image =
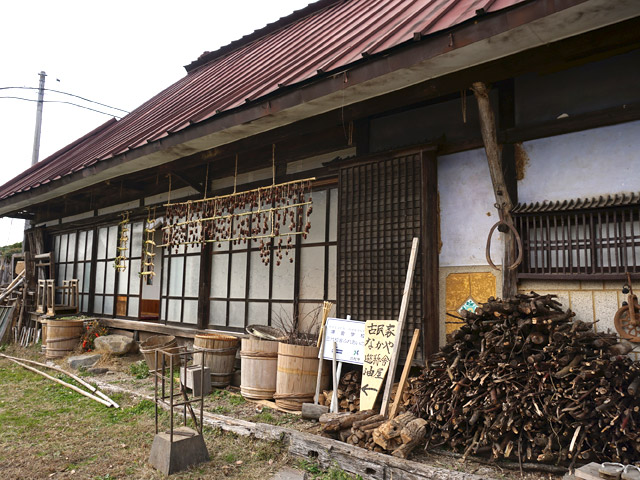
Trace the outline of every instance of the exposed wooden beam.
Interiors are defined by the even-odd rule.
[[[509,193],[505,179],[501,148],[498,143],[495,116],[490,102],[488,86],[482,82],[473,82],[472,89],[478,104],[481,133],[488,162],[493,189],[497,207],[501,213],[501,217],[505,222],[512,223],[510,212],[513,206],[513,202]],[[516,257],[516,248],[514,236],[508,231],[498,228],[504,235],[504,253],[502,265],[502,298],[509,298],[517,293],[517,273],[515,269],[509,269]]]

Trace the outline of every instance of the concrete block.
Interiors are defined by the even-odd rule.
[[[602,332],[609,330],[612,332],[616,332],[614,321],[614,316],[619,308],[617,291],[593,291],[595,311],[595,319],[599,321],[596,325],[597,331]]]
[[[562,304],[562,309],[566,310],[570,308],[570,300],[569,291],[555,291],[557,292],[552,292],[557,295],[557,299],[556,300]]]
[[[604,282],[602,281],[581,281],[580,284],[582,290],[603,290],[604,288]]]
[[[626,280],[616,280],[614,281],[608,280],[604,282],[604,289],[609,290],[621,291],[624,284],[626,284]]]
[[[593,295],[591,291],[570,291],[570,302],[572,311],[576,313],[575,319],[585,322],[594,322],[594,314]]]
[[[185,426],[174,429],[173,442],[170,441],[170,435],[168,432],[156,434],[153,442],[149,459],[149,464],[166,475],[169,475],[184,470],[190,466],[209,461],[209,455],[202,435],[199,434],[194,430]]]
[[[194,396],[201,396],[201,382],[202,378],[201,367],[199,365],[195,366],[180,367],[180,377],[181,381],[187,388],[192,390]],[[204,394],[205,396],[210,394],[212,389],[210,370],[208,367],[204,367]]]
[[[580,281],[558,280],[549,281],[545,280],[524,280],[519,282],[518,289],[527,292],[534,291],[541,294],[544,293],[555,293],[556,291],[579,290],[580,288]]]

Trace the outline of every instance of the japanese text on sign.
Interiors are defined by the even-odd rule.
[[[365,326],[364,362],[363,366],[362,383],[360,397],[360,410],[367,410],[373,408],[378,394],[383,382],[388,369],[396,339],[397,331],[396,333],[397,320],[367,320]]]
[[[333,357],[333,342],[336,342],[336,361],[362,365],[364,358],[365,323],[360,321],[332,318],[328,318],[325,327],[325,336],[324,359],[331,360]]]

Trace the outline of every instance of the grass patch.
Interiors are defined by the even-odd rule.
[[[149,377],[149,369],[146,361],[142,360],[131,364],[129,368],[131,375],[138,379],[144,379]]]
[[[274,411],[266,407],[264,407],[261,412],[256,414],[249,418],[250,421],[258,423],[264,423],[274,425],[284,425],[292,423],[298,421],[299,417],[293,414],[283,413],[279,413],[277,416]]]
[[[139,400],[123,394],[109,394],[123,409],[108,408],[77,393],[3,359],[0,359],[0,423],[2,430],[0,437],[0,469],[3,478],[50,478],[107,479],[141,478],[157,480],[166,478],[147,464],[155,429],[155,403],[149,400]],[[214,428],[204,427],[204,438],[212,460],[172,476],[172,480],[193,480],[201,478],[221,478],[221,466],[225,467],[224,478],[249,480],[266,480],[287,462],[287,456],[283,449],[275,444],[230,434]],[[161,409],[160,427],[162,431],[168,430],[168,413]],[[223,398],[226,408],[231,408],[230,397]],[[180,424],[181,415],[176,415],[176,426]],[[64,380],[73,383],[68,377],[61,375]]]
[[[246,402],[245,398],[240,395],[235,394],[227,390],[221,389],[216,389],[211,393],[211,397],[216,400],[224,400],[233,406],[237,406],[245,404]]]
[[[311,462],[307,460],[301,459],[297,461],[296,466],[300,469],[309,473],[314,480],[362,480],[362,476],[358,475],[354,476],[335,466],[333,466],[328,469],[323,469],[315,462]]]

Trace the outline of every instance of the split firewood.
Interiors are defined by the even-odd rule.
[[[400,436],[403,443],[402,445],[393,451],[392,455],[397,457],[406,459],[416,446],[425,439],[427,421],[421,418],[417,418],[409,422],[402,430]]]
[[[358,370],[353,370],[345,373],[341,378],[338,384],[337,392],[339,411],[355,412],[359,411],[360,399],[361,372]],[[330,406],[333,394],[333,390],[324,390],[321,396],[323,398],[318,402],[326,406]]]
[[[393,450],[403,442],[400,437],[402,429],[410,422],[416,418],[411,412],[406,412],[391,420],[389,420],[380,425],[372,434],[374,442],[385,450],[389,451]]]
[[[373,410],[367,410],[365,411],[349,414],[342,414],[330,419],[323,415],[320,419],[320,423],[323,423],[322,430],[325,432],[338,432],[345,429],[351,428],[354,422],[368,418],[376,414]],[[325,417],[325,422],[323,422],[323,417]]]

